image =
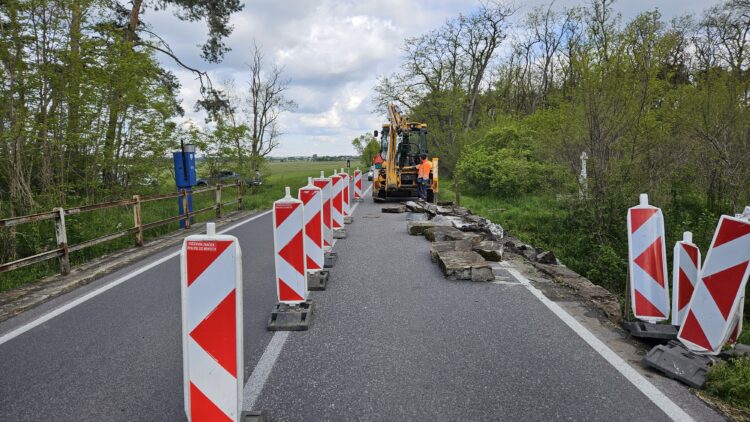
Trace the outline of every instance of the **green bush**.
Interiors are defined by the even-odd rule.
[[[727,362],[720,362],[714,365],[708,374],[706,386],[706,391],[711,394],[747,411],[750,411],[750,357],[732,359]]]
[[[480,193],[489,193],[508,198],[528,193],[549,191],[552,187],[560,187],[563,171],[559,166],[534,159],[531,143],[531,137],[528,131],[514,126],[504,126],[491,128],[481,139],[465,147],[457,164],[456,171],[463,185],[467,187],[469,192]]]

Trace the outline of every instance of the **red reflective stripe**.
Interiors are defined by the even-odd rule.
[[[223,299],[205,319],[194,328],[190,335],[202,349],[203,349],[218,363],[234,377],[237,378],[236,330],[236,290],[232,290],[232,292]]]

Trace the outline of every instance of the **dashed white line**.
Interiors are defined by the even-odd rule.
[[[686,422],[693,421],[693,418],[671,400],[657,388],[594,335],[579,322],[558,305],[544,295],[541,291],[537,289],[517,269],[506,269],[538,299],[591,347],[599,354],[669,417],[674,421]]]

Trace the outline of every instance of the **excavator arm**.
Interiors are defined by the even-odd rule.
[[[389,134],[389,141],[386,160],[385,159],[386,175],[386,187],[389,189],[394,189],[399,187],[399,183],[398,170],[396,160],[398,141],[398,136],[400,132],[409,130],[408,122],[401,114],[401,112],[395,104],[388,104],[388,115],[390,123]]]

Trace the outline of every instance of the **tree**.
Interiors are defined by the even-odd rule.
[[[360,156],[360,161],[363,166],[370,167],[372,164],[374,159],[380,150],[380,145],[377,139],[373,138],[370,134],[364,134],[359,136],[352,141],[352,145]]]
[[[380,79],[376,89],[376,104],[383,110],[388,102],[395,102],[403,106],[418,120],[426,120],[430,128],[431,140],[448,175],[452,175],[463,145],[470,131],[480,123],[478,109],[480,94],[486,87],[487,72],[498,48],[507,37],[508,19],[516,10],[499,2],[485,2],[473,13],[448,21],[443,27],[422,36],[407,40],[404,48],[406,59],[401,72]],[[459,188],[455,184],[456,202],[460,201]]]
[[[295,109],[296,105],[293,101],[286,98],[284,94],[290,82],[282,77],[283,69],[273,65],[268,73],[264,75],[264,57],[259,47],[254,43],[252,53],[252,60],[249,66],[250,76],[249,89],[245,102],[243,111],[248,118],[248,122],[250,141],[250,157],[252,170],[257,171],[260,166],[262,159],[276,148],[281,134],[278,119],[282,112]]]

